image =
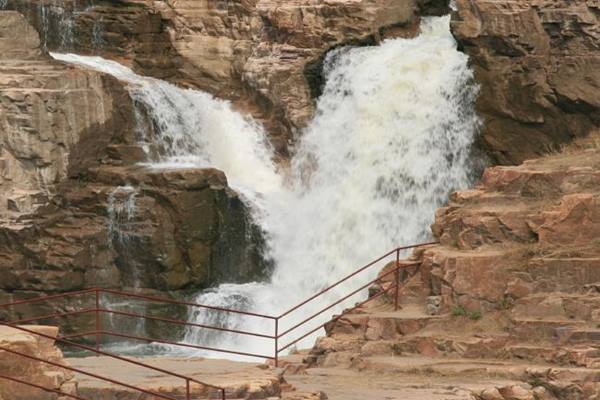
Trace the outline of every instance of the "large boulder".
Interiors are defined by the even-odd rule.
[[[77,395],[77,386],[72,372],[68,370],[38,361],[0,349],[0,371],[3,375],[21,380],[53,390],[57,390],[67,394]],[[0,326],[0,348],[5,348],[13,351],[61,365],[68,365],[65,361],[62,353],[56,346],[54,340],[6,326]],[[57,398],[56,394],[43,391],[39,389],[16,382],[0,378],[0,398],[8,400],[52,400]],[[49,337],[56,337],[58,333],[58,328],[46,326],[24,326],[28,330],[34,331]]]

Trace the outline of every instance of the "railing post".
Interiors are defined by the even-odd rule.
[[[95,291],[95,314],[96,322],[95,320],[96,330],[95,338],[96,344],[96,350],[99,351],[100,349],[100,339],[101,341],[100,334],[101,329],[100,308],[100,292],[97,288]],[[99,355],[97,352],[96,356],[98,357]]]
[[[188,379],[186,379],[186,400],[191,400],[190,391],[190,380]]]
[[[276,369],[278,366],[278,355],[279,351],[278,348],[279,328],[279,318],[277,318],[273,321],[275,321],[275,326],[274,345],[274,349],[275,365]]]
[[[222,400],[226,400],[226,393],[224,388],[222,389],[221,390]]]
[[[399,289],[400,279],[399,275],[400,257],[400,249],[396,249],[396,263],[394,276],[395,278],[395,290],[394,307],[395,311],[398,311],[399,307]]]

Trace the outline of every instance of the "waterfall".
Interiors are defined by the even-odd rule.
[[[239,285],[226,284],[198,294],[196,302],[276,315],[354,270],[360,265],[401,244],[410,244],[427,239],[436,208],[446,202],[449,192],[469,185],[469,153],[478,125],[473,105],[477,92],[466,56],[458,51],[449,29],[449,17],[424,18],[420,35],[413,39],[390,39],[375,47],[343,48],[330,52],[325,63],[326,84],[313,120],[304,131],[286,177],[277,171],[271,162],[272,154],[259,125],[233,112],[229,104],[198,91],[181,89],[162,81],[138,76],[119,64],[99,58],[55,54],[55,58],[103,71],[129,83],[131,96],[140,109],[150,116],[156,131],[142,134],[155,151],[148,150],[149,165],[156,168],[215,167],[224,170],[233,188],[239,190],[253,207],[255,221],[265,231],[269,254],[276,266],[270,281]],[[267,354],[272,353],[272,343],[261,339],[233,337],[204,330],[189,329],[184,341]],[[214,324],[272,334],[272,323],[263,324],[252,318],[242,318],[196,310],[188,317],[195,322]],[[283,330],[309,315],[315,309],[309,309],[280,326]],[[341,286],[321,301],[330,302],[349,289]]]
[[[469,151],[479,123],[473,106],[477,91],[465,55],[457,51],[455,42],[449,30],[449,17],[423,19],[421,35],[416,38],[389,40],[377,47],[343,48],[330,53],[325,63],[326,86],[318,104],[316,115],[303,134],[292,164],[291,188],[276,193],[267,200],[268,210],[259,223],[269,233],[268,240],[276,268],[270,282],[262,284],[225,285],[198,296],[196,302],[224,306],[232,305],[232,299],[252,310],[277,315],[378,256],[402,244],[411,244],[429,239],[429,228],[437,208],[443,204],[451,191],[469,186]],[[204,330],[190,330],[185,341],[248,350],[272,355],[272,343],[259,339],[219,334]],[[252,317],[231,317],[227,319],[202,311],[195,311],[190,318],[200,323],[218,323],[239,329],[253,327],[255,332],[273,334],[272,322],[260,324]],[[360,286],[355,282],[351,287],[343,285],[280,326],[282,331]],[[370,276],[359,277],[365,282],[379,271],[372,271]],[[359,299],[355,297],[345,302],[346,307]],[[311,345],[310,339],[302,345]]]
[[[108,222],[108,236],[109,245],[112,246],[113,241],[117,240],[121,245],[125,245],[131,236],[129,224],[130,225],[135,216],[135,200],[137,193],[136,189],[130,186],[120,186],[115,189],[109,194],[107,206]]]
[[[36,3],[23,2],[18,0],[0,0],[0,9],[12,9],[20,12],[28,18],[38,29],[40,37],[41,47],[45,50],[71,51],[75,48],[78,41],[75,33],[75,29],[79,16],[92,10],[96,5],[96,0],[78,0],[74,1],[56,0],[40,0]],[[94,22],[91,34],[91,45],[94,50],[99,51],[104,43],[103,36],[103,23],[100,18]]]
[[[128,89],[136,107],[135,115],[140,143],[147,151],[148,165],[154,168],[191,168],[214,167],[226,172],[230,185],[246,196],[249,202],[260,209],[261,195],[281,189],[281,180],[272,161],[272,151],[266,142],[264,130],[255,122],[233,111],[229,102],[219,100],[206,93],[189,89],[187,90],[157,79],[139,76],[130,69],[116,62],[96,57],[51,53],[55,59],[85,66],[111,75],[128,83]],[[152,120],[152,125],[156,132],[144,132],[141,121],[144,115],[148,115]]]
[[[133,244],[132,240],[135,230],[136,204],[137,188],[130,186],[118,186],[108,194],[107,205],[108,224],[107,228],[108,236],[108,245],[112,248],[119,248],[121,252],[127,255],[129,246]],[[144,336],[146,328],[144,319],[131,319],[107,313],[105,322],[112,331],[132,333],[139,336]],[[147,313],[146,304],[129,300],[121,297],[102,296],[102,306],[111,310],[137,313],[142,315]],[[123,281],[131,279],[130,281],[134,289],[140,288],[140,269],[133,267],[129,278],[122,278]],[[121,351],[130,349],[132,344],[128,343],[123,346],[111,344],[111,349]],[[133,344],[134,348],[144,349],[144,345]]]

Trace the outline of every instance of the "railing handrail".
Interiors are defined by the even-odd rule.
[[[194,378],[156,367],[121,356],[106,352],[81,344],[70,341],[60,337],[56,337],[21,326],[3,322],[0,322],[0,324],[29,334],[51,340],[57,342],[64,343],[70,346],[92,352],[95,354],[111,358],[157,372],[163,373],[170,376],[181,379],[221,391],[225,390],[223,387],[200,381]],[[90,334],[95,334],[98,332],[94,332]],[[95,377],[98,379],[103,379],[101,378]]]
[[[147,394],[168,400],[177,400],[176,398],[133,386],[107,377],[84,371],[80,369],[57,363],[49,360],[45,360],[41,358],[16,351],[0,345],[0,350],[9,353],[38,362],[60,368],[87,376],[119,386],[138,391],[142,393]]]
[[[375,260],[362,267],[333,284],[317,293],[306,300],[293,307],[277,317],[280,319],[288,315],[292,312],[300,308],[311,301],[315,299],[334,288],[338,286],[342,283],[364,271],[379,262],[393,254],[398,252],[415,248],[422,247],[429,245],[437,244],[437,242],[429,242],[431,243],[426,243],[402,247],[398,247]]]
[[[57,313],[35,318],[27,318],[12,322],[7,325],[15,327],[14,324],[87,313],[96,313],[96,327],[95,331],[65,336],[56,340],[63,340],[96,335],[96,349],[84,345],[85,349],[95,353],[119,358],[109,353],[99,352],[99,345],[101,336],[111,336],[172,345],[177,346],[273,360],[277,366],[279,353],[313,333],[322,328],[330,322],[339,320],[340,316],[334,318],[289,343],[283,347],[279,347],[279,340],[293,331],[305,325],[320,315],[345,301],[371,285],[390,275],[395,273],[395,284],[370,297],[353,308],[345,310],[342,314],[347,313],[395,289],[394,301],[396,311],[399,306],[398,302],[400,285],[399,274],[401,268],[418,265],[417,261],[400,265],[400,253],[405,250],[413,249],[438,244],[438,242],[429,242],[407,246],[398,247],[355,271],[281,314],[276,316],[212,306],[190,302],[132,293],[111,289],[96,288],[19,301],[0,305],[0,309],[13,306],[34,303],[92,293],[96,294],[96,307],[82,310]],[[232,350],[214,348],[185,343],[181,343],[107,331],[101,328],[100,314],[111,314],[207,329],[211,329],[241,335],[253,336],[274,341],[274,356],[268,356]],[[273,321],[275,326],[274,335],[270,335],[225,327],[200,324],[175,319],[159,317],[109,309],[100,305],[100,297],[102,293],[118,296],[165,304],[171,304],[202,308],[222,312],[231,313],[265,319]],[[395,253],[395,268],[380,274],[377,278],[346,295],[309,317],[282,332],[278,331],[280,320],[340,285],[384,260]],[[225,390],[217,386],[204,383],[188,378],[193,382],[217,389]]]
[[[345,296],[310,316],[283,332],[279,334],[279,338],[284,336],[301,326],[312,320],[326,311],[332,308],[353,296],[377,282],[381,279],[397,271],[393,269],[379,276],[375,279],[367,283]],[[409,265],[405,265],[402,267],[407,267]],[[417,265],[416,263],[410,265]]]
[[[338,286],[342,283],[362,272],[382,260],[397,252],[437,244],[440,242],[427,242],[408,246],[398,247],[394,249],[343,278],[281,314],[277,316],[213,306],[191,302],[177,300],[126,292],[114,289],[100,288],[94,288],[28,299],[8,303],[0,304],[0,308],[10,307],[13,306],[41,302],[91,293],[98,292],[106,293],[114,295],[167,304],[185,305],[186,306],[210,309],[216,311],[234,313],[273,320],[282,318],[325,293]]]

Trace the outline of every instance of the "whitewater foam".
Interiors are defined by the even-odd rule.
[[[291,188],[272,193],[265,201],[267,211],[258,222],[268,234],[270,253],[276,265],[271,281],[265,284],[227,285],[197,297],[196,302],[228,306],[232,298],[244,299],[243,305],[253,310],[277,314],[355,270],[359,266],[402,244],[411,244],[429,239],[429,229],[436,209],[445,202],[450,191],[469,185],[469,152],[478,124],[473,105],[477,90],[466,56],[456,50],[456,44],[449,30],[449,17],[424,19],[421,35],[416,38],[389,40],[377,47],[345,48],[334,51],[327,58],[325,65],[326,85],[319,101],[315,118],[304,132],[292,164]],[[272,344],[265,340],[190,330],[185,341],[256,349],[269,355]],[[352,285],[342,285],[281,324],[282,331],[374,277],[376,270],[362,276]],[[224,321],[209,313],[196,313],[191,317],[198,322],[222,323],[239,329],[250,326],[260,333],[273,333],[272,323],[245,317],[231,317]],[[329,312],[306,328],[305,332],[330,317]],[[359,299],[354,297],[332,311],[337,311]],[[310,344],[310,338],[300,346]]]
[[[55,58],[84,65],[110,74],[128,83],[132,98],[153,120],[158,132],[147,140],[159,148],[159,157],[151,160],[155,167],[216,167],[226,172],[232,186],[242,192],[255,211],[254,218],[265,232],[269,255],[276,265],[270,282],[223,285],[199,294],[194,301],[215,306],[277,314],[357,268],[361,264],[401,244],[412,244],[429,238],[429,228],[436,208],[443,204],[451,191],[469,185],[469,152],[478,124],[473,105],[477,90],[465,55],[457,51],[455,42],[449,30],[449,17],[424,18],[421,33],[417,38],[387,40],[377,47],[342,48],[329,53],[325,65],[326,84],[313,120],[303,133],[286,180],[278,174],[271,160],[272,152],[265,140],[263,130],[255,123],[234,112],[229,104],[198,91],[181,89],[163,81],[139,76],[119,64],[99,58],[54,54]],[[271,354],[274,346],[268,340],[190,329],[185,338],[186,342]],[[272,334],[273,324],[250,317],[238,317],[197,310],[189,314],[190,320],[198,323],[249,329],[257,333]],[[315,304],[285,321],[280,328],[284,330],[347,291],[350,287],[342,285]],[[324,316],[356,301],[356,296]],[[364,283],[378,271],[360,277]]]

